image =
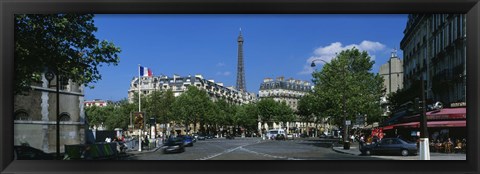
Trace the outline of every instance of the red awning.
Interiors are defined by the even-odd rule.
[[[428,121],[429,120],[438,120],[443,119],[441,120],[450,119],[466,119],[466,108],[444,108],[444,109],[433,111],[428,112],[426,113]]]
[[[466,127],[466,120],[456,120],[452,121],[428,121],[427,124],[428,127]],[[407,123],[404,123],[392,125],[387,126],[383,128],[383,130],[387,130],[395,128],[418,128],[420,127],[420,123],[418,122],[411,122]]]
[[[456,120],[454,121],[431,121],[427,123],[428,125],[428,127],[466,127],[466,120]]]

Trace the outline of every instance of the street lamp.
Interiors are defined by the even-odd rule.
[[[420,128],[420,145],[419,143],[420,149],[420,160],[430,160],[429,143],[428,133],[427,124],[428,119],[427,121],[425,102],[425,89],[424,85],[425,81],[424,82],[423,72],[420,78],[421,85],[421,98],[422,96],[421,102],[421,106],[420,104],[421,109]]]
[[[348,137],[348,129],[347,120],[346,103],[346,90],[345,86],[347,85],[344,85],[343,90],[342,96],[342,100],[343,120],[344,131],[343,140],[344,144],[344,149],[350,149],[350,143]],[[317,61],[321,61],[327,64],[327,63],[329,63],[322,59],[314,59],[313,61],[312,59],[311,67],[315,67],[316,66],[314,62]],[[344,77],[345,79],[345,75],[344,73]]]
[[[45,77],[48,81],[48,88],[52,87],[50,85],[51,80],[56,76],[56,117],[56,157],[59,161],[60,159],[60,131],[59,126],[60,128],[59,107],[59,83],[58,70],[55,71],[57,72],[53,72],[49,70],[45,73]]]

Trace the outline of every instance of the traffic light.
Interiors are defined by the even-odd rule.
[[[142,112],[137,112],[135,113],[135,117],[134,124],[135,128],[139,129],[143,129],[144,125],[144,116]]]

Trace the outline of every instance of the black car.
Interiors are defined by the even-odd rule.
[[[53,160],[55,159],[55,155],[46,153],[41,150],[28,146],[14,146],[14,159],[19,160]]]
[[[177,153],[185,151],[184,142],[183,138],[169,138],[164,145],[163,152],[166,153],[172,153],[177,152]]]
[[[227,136],[226,134],[226,139],[235,139],[235,136],[232,134],[228,134]]]
[[[286,140],[286,138],[284,134],[278,134],[275,136],[275,140]]]
[[[385,138],[378,142],[379,143],[374,143],[369,145],[365,145],[361,146],[360,150],[364,155],[381,154],[399,154],[403,156],[405,156],[417,154],[418,149],[416,143],[407,142],[399,138]]]
[[[206,136],[204,135],[198,135],[197,139],[200,140],[205,140],[206,138]]]

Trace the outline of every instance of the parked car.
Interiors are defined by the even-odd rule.
[[[55,155],[53,154],[46,153],[39,149],[34,148],[29,146],[25,146],[21,145],[23,146],[14,146],[14,159],[19,160],[53,160],[55,159]]]
[[[412,142],[407,142],[399,138],[385,138],[383,139],[377,143],[366,145],[361,146],[360,150],[364,155],[381,154],[399,154],[403,156],[413,155],[417,154],[418,149],[416,143]]]
[[[270,131],[269,129],[266,136],[271,139],[275,139],[279,134],[283,135],[284,139],[285,137],[285,130],[283,129],[271,129]]]
[[[199,140],[205,140],[206,138],[206,136],[201,134],[199,134],[197,138]]]
[[[183,152],[185,151],[184,142],[182,138],[169,138],[164,145],[163,151],[164,153]]]
[[[196,142],[198,140],[199,134],[195,133],[191,136],[193,137],[193,142]]]
[[[275,140],[286,140],[286,138],[284,134],[278,134],[275,136]]]
[[[294,140],[294,135],[292,134],[287,134],[286,139],[290,140]]]
[[[232,134],[228,134],[227,136],[226,134],[226,139],[235,139],[235,136]]]
[[[301,136],[299,137],[304,138],[308,138],[309,136],[305,133],[299,135]]]
[[[323,133],[319,135],[319,138],[329,138],[328,135],[327,135],[324,133]]]

